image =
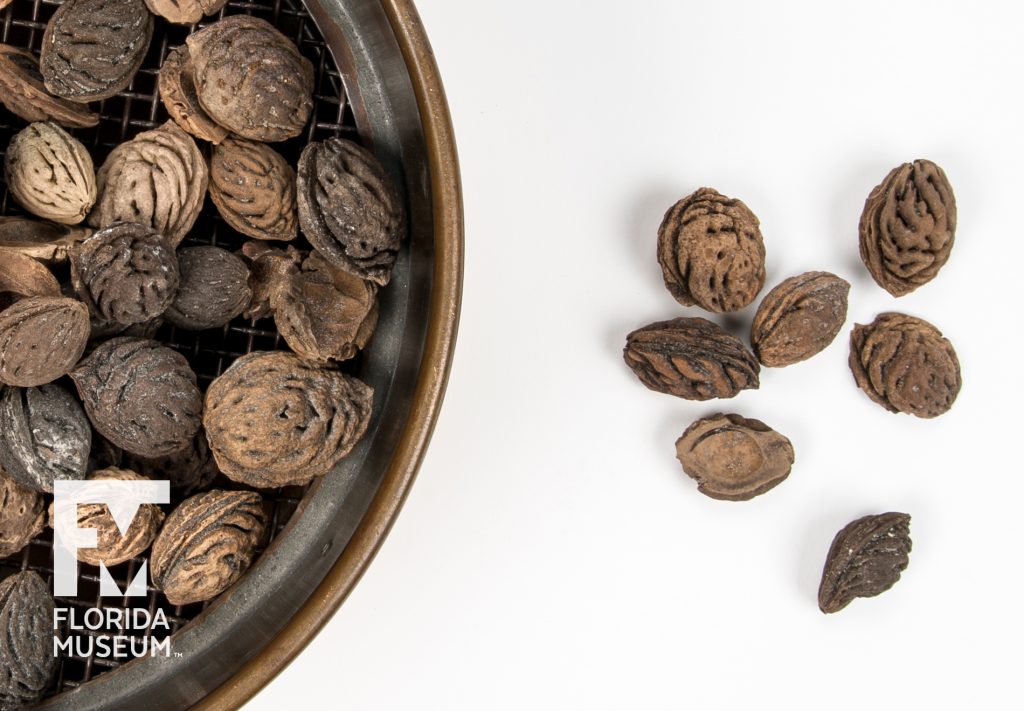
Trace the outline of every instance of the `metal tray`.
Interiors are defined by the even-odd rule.
[[[398,512],[428,442],[443,395],[454,344],[461,290],[462,218],[457,159],[446,102],[430,49],[412,4],[407,0],[232,0],[223,14],[251,13],[269,20],[294,39],[317,69],[316,107],[308,134],[276,147],[294,164],[304,143],[335,134],[355,138],[375,151],[405,193],[410,229],[389,286],[381,292],[380,323],[365,355],[346,367],[375,388],[376,400],[369,432],[354,452],[331,473],[306,489],[289,488],[265,493],[274,506],[270,540],[252,568],[234,587],[210,604],[174,607],[155,589],[149,589],[149,609],[163,608],[172,624],[175,656],[140,659],[123,664],[92,658],[64,658],[43,709],[234,709],[258,691],[302,649],[342,602],[372,558]],[[169,48],[180,45],[193,29],[159,21],[148,56],[131,88],[100,104],[101,122],[97,128],[73,132],[89,147],[98,166],[112,146],[167,119],[156,92],[156,71]],[[272,321],[237,321],[220,331],[189,334],[165,328],[157,336],[189,357],[203,387],[242,353],[280,346]],[[17,0],[0,14],[2,41],[38,51],[45,23],[60,2]],[[208,201],[189,241],[235,247],[244,240],[224,225]],[[44,536],[0,568],[30,568],[51,575],[50,540]],[[118,599],[99,598],[97,570],[81,565],[78,598],[60,603],[87,606],[118,604]],[[24,123],[1,111],[0,150]],[[139,560],[111,569],[122,585],[135,574]],[[19,214],[3,188],[0,206],[4,214]]]

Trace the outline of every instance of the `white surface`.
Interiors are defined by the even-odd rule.
[[[1010,708],[1019,705],[1022,486],[1017,411],[1021,390],[1020,289],[1024,51],[1019,36],[1024,10],[1015,2],[679,2],[418,0],[447,85],[461,150],[468,234],[464,304],[456,362],[440,424],[412,495],[384,548],[346,605],[303,655],[247,708],[442,709],[853,709],[874,698],[885,708]],[[741,198],[759,215],[767,247],[768,285],[807,269],[831,269],[853,283],[848,326],[830,348],[806,364],[762,372],[761,389],[724,402],[691,403],[645,390],[620,360],[625,333],[650,321],[685,314],[664,289],[655,257],[655,229],[669,204],[703,184]],[[873,284],[857,257],[856,227],[865,196],[892,166],[923,156],[942,164],[956,189],[960,222],[953,257],[935,282],[897,301]],[[932,422],[888,414],[856,389],[846,365],[848,329],[892,308],[932,320],[955,343],[964,371],[964,388],[952,412]],[[788,481],[751,503],[718,502],[700,495],[674,459],[674,440],[693,419],[723,409],[762,419],[793,440],[798,460]],[[914,546],[909,569],[893,590],[826,618],[816,608],[816,587],[833,533],[856,516],[888,510],[910,512]],[[750,308],[739,315],[741,333],[749,325]]]

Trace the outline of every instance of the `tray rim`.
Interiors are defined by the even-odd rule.
[[[250,700],[292,662],[333,616],[361,578],[383,544],[404,503],[426,451],[441,408],[453,358],[461,305],[464,251],[463,197],[454,131],[443,85],[433,52],[413,0],[378,0],[386,15],[408,69],[422,122],[430,176],[435,246],[432,296],[423,356],[409,417],[393,458],[373,500],[343,553],[311,596],[274,639],[236,673],[192,708],[196,711],[234,711]]]

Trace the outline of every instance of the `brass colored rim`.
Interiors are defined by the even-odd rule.
[[[389,467],[373,501],[341,556],[301,609],[262,651],[246,663],[237,673],[193,708],[199,711],[235,711],[254,696],[275,677],[304,649],[349,595],[380,548],[404,502],[430,439],[444,395],[454,349],[461,301],[463,261],[463,207],[457,153],[452,124],[439,72],[428,40],[412,0],[379,0],[387,15],[409,71],[423,125],[431,179],[435,259],[429,319],[422,363],[408,422]]]

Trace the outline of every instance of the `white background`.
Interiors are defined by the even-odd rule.
[[[448,89],[463,165],[467,237],[464,304],[455,366],[436,435],[404,511],[374,564],[347,603],[302,656],[246,708],[255,711],[288,708],[401,709],[856,709],[869,702],[884,708],[1019,708],[1022,622],[1020,400],[1023,363],[1020,308],[1024,185],[1024,49],[1020,37],[1024,7],[1018,2],[779,2],[418,0]],[[662,285],[654,237],[662,214],[674,201],[704,184],[744,200],[760,218],[767,249],[768,287],[807,269],[831,270],[853,283],[848,325],[830,348],[807,363],[761,373],[761,388],[725,402],[693,403],[645,390],[621,361],[625,334],[653,320],[701,312],[679,307]],[[952,259],[934,282],[897,301],[872,283],[857,254],[857,223],[864,199],[892,166],[922,156],[943,165],[956,191],[960,219]],[[963,365],[964,387],[952,411],[932,422],[889,414],[856,389],[846,364],[848,329],[892,308],[926,318],[952,339]],[[674,441],[692,420],[723,409],[762,419],[793,440],[798,460],[788,481],[744,504],[715,501],[700,495],[674,459]],[[824,557],[835,531],[857,516],[891,510],[913,514],[911,567],[891,591],[826,617],[816,609],[816,590]],[[730,323],[745,339],[752,308]]]

